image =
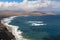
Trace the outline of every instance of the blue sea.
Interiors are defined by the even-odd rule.
[[[49,16],[19,16],[14,18],[11,22],[10,24],[9,22],[9,24],[17,26],[19,26],[19,29],[17,29],[23,32],[22,35],[24,38],[32,40],[60,40],[60,15],[51,15]]]

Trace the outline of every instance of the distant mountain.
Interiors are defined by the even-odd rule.
[[[2,15],[11,16],[15,16],[26,15],[37,15],[35,16],[40,15],[54,15],[56,14],[52,12],[48,12],[44,11],[45,12],[39,11],[31,11],[33,12],[27,11],[11,11],[7,10],[5,11],[0,11],[0,15],[4,16]]]

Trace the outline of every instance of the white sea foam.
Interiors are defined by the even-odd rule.
[[[22,36],[22,34],[23,32],[19,30],[18,31],[19,26],[10,25],[9,23],[16,17],[18,16],[13,16],[11,17],[5,18],[2,20],[1,21],[2,24],[6,26],[6,27],[9,31],[10,32],[15,36],[16,40],[29,40],[31,39],[27,39]]]
[[[43,23],[43,21],[29,21],[26,23]]]
[[[42,21],[28,21],[27,23],[31,25],[32,26],[39,26],[48,25],[46,24]]]
[[[46,24],[34,23],[30,24],[33,26],[41,26],[46,25]]]

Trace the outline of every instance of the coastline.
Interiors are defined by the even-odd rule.
[[[29,40],[31,39],[27,39],[22,36],[22,34],[23,32],[17,29],[19,29],[19,26],[10,25],[9,23],[16,17],[19,17],[17,16],[8,16],[10,17],[3,18],[1,21],[1,22],[7,29],[10,33],[12,33],[13,36],[14,34],[15,40]],[[28,15],[20,15],[23,16],[30,16]]]
[[[25,38],[23,38],[23,36],[21,34],[22,34],[23,32],[21,32],[20,30],[18,30],[19,27],[18,26],[14,26],[14,25],[9,25],[9,23],[11,22],[11,20],[13,20],[13,18],[15,18],[14,16],[28,16],[31,15],[31,16],[42,16],[43,15],[44,16],[44,15],[55,15],[55,14],[49,14],[49,13],[41,13],[41,12],[17,12],[15,13],[15,12],[0,12],[1,14],[0,15],[1,16],[0,18],[2,18],[0,19],[0,23],[2,27],[7,29],[9,33],[8,34],[11,33],[11,35],[10,36],[12,36],[12,38],[13,40],[16,40],[16,37],[21,39],[20,40],[23,40],[24,39],[24,40],[29,40],[29,39],[25,39]],[[17,36],[21,35],[20,37]],[[11,13],[10,15],[9,13]],[[1,22],[2,20],[3,22]],[[15,30],[15,32],[13,32]],[[5,20],[5,19],[7,19]],[[4,20],[5,20],[5,21]],[[6,21],[7,20],[7,21]],[[6,23],[7,22],[7,23]],[[6,23],[6,24],[5,23]],[[15,28],[14,28],[15,27]],[[21,38],[20,38],[21,37]]]
[[[9,23],[16,17],[18,16],[10,16],[12,17],[8,17],[1,20],[1,23],[6,27],[8,31],[12,33],[13,36],[14,34],[15,40],[30,40],[25,38],[22,36],[23,31],[22,33],[19,29],[18,31],[19,26],[10,25]]]
[[[14,34],[13,36],[12,33],[8,31],[9,30],[5,27],[7,26],[4,26],[1,22],[2,19],[9,17],[10,16],[0,16],[0,40],[12,40],[10,39],[15,40]]]

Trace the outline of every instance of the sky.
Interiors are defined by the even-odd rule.
[[[0,0],[2,2],[7,2],[5,1],[11,2],[16,1],[17,2],[21,2],[25,0]],[[60,1],[60,0],[50,0],[53,1]],[[28,0],[31,1],[35,1],[33,0]]]
[[[27,10],[32,11],[39,10],[52,11],[60,11],[60,7],[59,3],[60,5],[60,0],[0,0],[0,10]]]

